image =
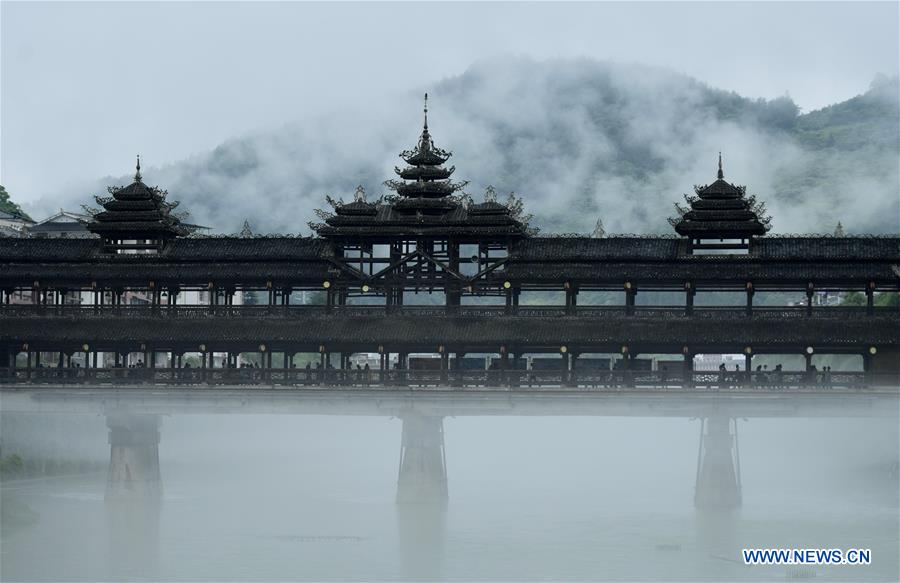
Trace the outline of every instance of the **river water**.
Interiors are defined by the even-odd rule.
[[[687,417],[628,416],[463,416],[442,418],[447,493],[399,501],[402,419],[344,415],[338,409],[331,415],[168,414],[161,417],[159,452],[160,492],[107,501],[108,475],[104,468],[74,474],[4,480],[2,485],[3,519],[0,532],[0,580],[13,581],[547,580],[671,581],[847,580],[898,581],[898,416],[756,417],[737,419],[741,503],[728,508],[698,509],[695,504],[702,419]],[[25,430],[47,436],[39,451],[108,461],[110,456],[106,420],[103,415],[81,415],[73,431],[43,429],[61,424],[65,415],[25,423],[6,417],[3,456]],[[870,548],[871,566],[746,566],[740,557],[743,547]]]

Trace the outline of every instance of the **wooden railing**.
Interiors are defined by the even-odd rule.
[[[165,318],[169,317],[205,319],[211,317],[244,318],[303,318],[317,315],[363,317],[390,315],[394,316],[441,317],[454,316],[491,318],[511,316],[526,317],[550,317],[573,316],[595,318],[611,318],[624,317],[662,320],[695,319],[735,319],[758,318],[764,319],[847,318],[861,318],[869,316],[900,318],[900,307],[878,307],[871,311],[864,307],[820,307],[808,312],[806,307],[754,307],[750,313],[745,307],[695,307],[689,314],[681,306],[636,306],[630,309],[623,306],[580,306],[568,309],[562,306],[521,306],[514,310],[501,306],[459,306],[450,311],[446,306],[337,306],[329,307],[316,305],[266,306],[249,305],[235,306],[160,306],[140,305],[118,306],[62,305],[14,305],[0,305],[0,318],[43,318],[55,316],[69,318],[104,318],[112,316],[134,318]]]
[[[21,385],[81,385],[123,387],[163,385],[201,388],[217,386],[323,388],[391,388],[406,387],[416,389],[437,388],[463,390],[468,388],[507,389],[532,389],[699,390],[813,390],[860,389],[882,387],[897,388],[896,375],[834,371],[827,373],[813,371],[755,372],[707,372],[697,371],[687,374],[660,371],[468,370],[378,370],[227,368],[87,368],[56,367],[52,368],[0,368],[0,384]]]

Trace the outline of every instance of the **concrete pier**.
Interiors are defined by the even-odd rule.
[[[740,464],[737,440],[737,421],[725,416],[707,417],[702,421],[694,499],[695,507],[701,509],[731,509],[740,507],[742,502]]]
[[[160,500],[162,493],[162,486],[159,462],[160,420],[158,415],[110,414],[106,418],[109,431],[110,459],[106,492],[106,501],[123,500],[145,501]]]
[[[443,417],[432,417],[416,415],[402,416],[403,426],[397,488],[397,500],[398,504],[446,501],[448,497],[446,463],[443,434]]]

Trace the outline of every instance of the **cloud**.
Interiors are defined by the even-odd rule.
[[[753,100],[709,87],[692,78],[663,69],[635,64],[601,62],[585,59],[536,60],[511,56],[476,62],[464,73],[431,86],[430,126],[437,145],[455,151],[456,178],[472,181],[467,190],[478,198],[489,183],[502,192],[517,191],[544,231],[589,232],[599,216],[611,232],[672,232],[665,219],[673,213],[672,205],[695,184],[714,180],[717,152],[724,152],[726,178],[743,185],[767,203],[777,232],[829,232],[839,219],[852,232],[899,232],[897,138],[885,145],[852,149],[812,148],[800,142],[794,130],[796,107],[789,99]],[[246,217],[256,232],[308,233],[306,223],[328,195],[349,198],[358,183],[366,187],[370,197],[385,192],[382,181],[393,176],[397,152],[414,144],[421,127],[421,88],[382,98],[359,97],[357,108],[339,110],[310,122],[289,124],[277,130],[234,138],[208,153],[144,172],[147,181],[168,189],[196,221],[222,232],[237,232]],[[70,192],[62,195],[65,206],[86,202],[87,195]],[[44,201],[45,208],[57,208],[60,201]],[[90,191],[102,191],[99,181]]]

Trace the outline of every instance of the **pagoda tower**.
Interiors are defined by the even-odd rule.
[[[457,182],[451,179],[456,167],[446,165],[453,153],[435,146],[428,124],[428,96],[426,93],[423,128],[415,147],[399,153],[405,167],[394,167],[397,178],[385,181],[384,185],[394,193],[375,202],[367,202],[364,189],[359,187],[353,201],[348,203],[330,200],[334,212],[316,211],[323,222],[309,224],[319,235],[335,241],[352,242],[363,247],[371,245],[403,242],[415,242],[426,247],[437,241],[475,243],[504,243],[527,235],[527,225],[513,216],[508,207],[493,200],[488,200],[481,204],[471,204],[468,196],[461,192],[468,182]]]
[[[152,252],[160,250],[167,240],[188,234],[190,230],[172,212],[180,203],[166,201],[167,192],[155,187],[150,187],[143,183],[140,168],[140,159],[138,155],[134,181],[128,186],[109,189],[110,197],[95,196],[97,203],[104,207],[102,211],[94,213],[93,219],[88,225],[87,229],[103,238],[105,250],[113,252]]]
[[[748,250],[753,237],[764,235],[769,230],[771,217],[765,216],[765,204],[756,202],[755,196],[746,197],[746,187],[733,184],[725,181],[722,165],[722,157],[719,153],[717,180],[709,185],[695,186],[695,196],[684,196],[690,208],[684,208],[676,203],[676,208],[680,216],[669,220],[678,234],[689,238],[688,251],[699,250],[725,251],[730,250]]]
[[[502,265],[513,242],[529,236],[528,225],[510,205],[501,204],[493,200],[493,190],[483,203],[475,204],[462,190],[468,182],[452,180],[456,167],[446,165],[452,153],[435,146],[428,123],[428,97],[426,93],[422,131],[414,147],[399,153],[405,165],[393,168],[397,178],[383,182],[393,193],[371,202],[366,200],[365,190],[359,186],[352,201],[347,203],[327,197],[333,211],[316,210],[321,222],[310,222],[310,227],[320,236],[330,241],[340,269],[328,283],[329,295],[339,304],[359,295],[384,295],[388,305],[402,305],[407,293],[445,293],[448,306],[459,306],[462,293],[472,293],[473,283]]]
[[[466,186],[467,182],[456,183],[450,179],[455,170],[455,166],[445,167],[452,153],[435,146],[428,127],[428,110],[427,106],[428,96],[426,92],[425,97],[423,129],[415,148],[401,152],[400,156],[408,165],[404,168],[395,167],[394,170],[401,180],[387,180],[384,185],[396,192],[399,198],[392,204],[395,210],[402,213],[438,214],[452,209],[455,201],[450,201],[449,197]]]

